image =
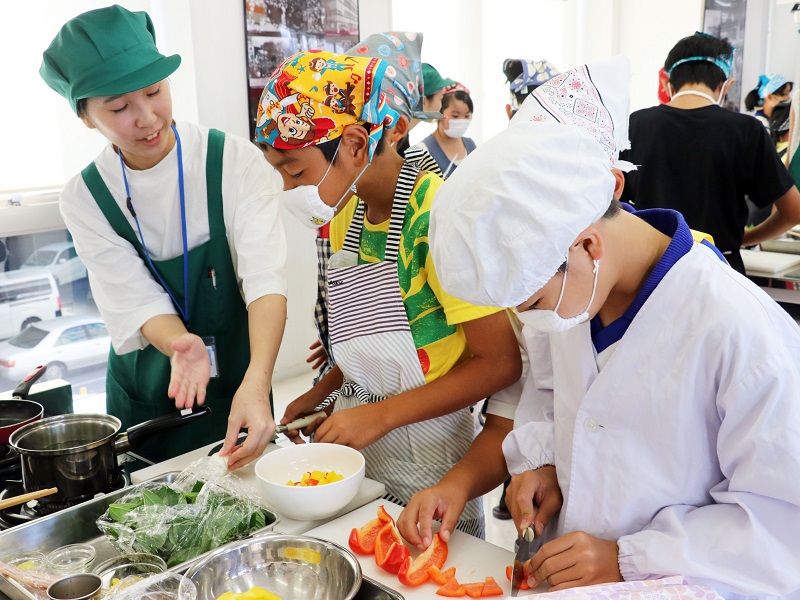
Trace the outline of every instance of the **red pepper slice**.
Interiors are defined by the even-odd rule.
[[[463,584],[465,591],[466,595],[472,598],[477,598],[481,597],[484,586],[483,581],[478,583],[471,583]]]
[[[373,519],[361,528],[354,528],[351,532],[349,540],[349,546],[355,553],[365,555],[373,554],[375,550],[376,539],[380,531],[384,524],[378,519]]]
[[[408,548],[403,543],[392,543],[387,556],[383,562],[377,563],[377,553],[376,556],[376,563],[384,570],[392,574],[397,574],[401,567],[410,556]]]
[[[378,533],[375,543],[375,550],[376,562],[379,566],[386,561],[389,556],[392,544],[398,544],[404,546],[403,541],[393,522],[381,523],[381,528]]]
[[[428,568],[428,574],[431,579],[437,584],[441,586],[446,584],[449,580],[455,576],[456,571],[455,567],[451,567],[444,571],[440,571],[440,570],[437,566],[432,566]]]
[[[506,576],[510,582],[512,580],[513,568],[512,566],[506,566]],[[529,590],[530,588],[527,583],[527,579],[524,577],[520,585],[520,590]],[[526,563],[530,561],[526,561]]]
[[[409,557],[401,567],[398,576],[399,581],[405,585],[414,586],[420,585],[429,579],[428,569],[433,565],[440,569],[444,564],[447,558],[448,552],[447,545],[436,532],[429,547],[413,561]]]
[[[493,577],[489,576],[490,577],[486,577],[481,595],[481,597],[500,596],[504,595],[502,588],[497,584]]]
[[[465,587],[459,583],[455,577],[451,577],[448,582],[437,590],[436,594],[445,597],[463,597],[466,593]]]
[[[394,523],[394,519],[392,517],[385,509],[383,505],[379,505],[377,516],[379,520],[384,523],[390,522]]]

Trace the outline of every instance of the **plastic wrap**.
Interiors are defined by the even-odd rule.
[[[0,575],[10,578],[24,585],[29,588],[33,588],[44,591],[51,584],[63,575],[55,575],[41,571],[20,569],[14,566],[0,561]]]
[[[180,473],[172,483],[146,483],[135,486],[115,503],[110,505],[97,522],[99,528],[119,551],[125,554],[143,552],[155,554],[164,559],[170,568],[230,542],[241,539],[266,526],[269,518],[254,490],[228,471],[222,458],[215,456],[201,459]]]
[[[129,578],[124,578],[113,588],[106,593],[103,600],[197,600],[197,590],[192,581],[176,573],[166,572],[161,574],[152,575],[146,578],[131,582]]]

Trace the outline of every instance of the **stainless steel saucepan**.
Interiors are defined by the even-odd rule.
[[[129,428],[126,432],[120,433],[121,421],[114,416],[103,414],[73,414],[54,416],[27,424],[11,434],[9,444],[21,457],[23,484],[26,491],[31,492],[54,487],[58,487],[58,492],[50,497],[50,501],[58,502],[88,499],[98,493],[111,491],[119,476],[116,455],[137,447],[160,432],[187,424],[208,414],[210,409],[204,406],[174,412]]]

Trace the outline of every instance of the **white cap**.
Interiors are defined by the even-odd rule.
[[[508,128],[470,153],[438,191],[432,206],[429,241],[439,280],[446,292],[471,304],[510,307],[523,303],[546,284],[565,260],[570,246],[584,229],[601,218],[612,201],[615,183],[604,148],[583,128],[549,122],[528,121]]]
[[[581,127],[594,136],[605,150],[613,167],[627,172],[636,168],[630,162],[618,160],[620,151],[630,148],[628,136],[630,66],[629,59],[622,54],[609,59],[571,69],[552,78],[534,90],[526,99],[511,121],[510,126],[531,120],[539,122],[554,122]]]

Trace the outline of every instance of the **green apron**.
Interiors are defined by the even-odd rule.
[[[210,241],[189,250],[189,331],[202,337],[211,336],[215,338],[219,377],[210,379],[205,404],[211,408],[211,414],[192,423],[157,435],[134,452],[152,461],[159,462],[205,445],[224,439],[233,396],[241,383],[250,360],[248,321],[246,306],[241,296],[229,249],[224,223],[222,193],[222,164],[224,133],[211,129],[209,135],[206,171]],[[121,419],[123,429],[176,410],[174,401],[166,396],[172,367],[169,358],[150,345],[143,349],[118,356],[112,348],[109,356],[106,387],[108,413]],[[103,181],[95,165],[91,164],[82,171],[82,176],[92,195],[117,235],[132,244],[146,265],[145,254],[140,241]],[[178,303],[183,304],[183,254],[174,258],[153,262]],[[209,276],[210,268],[215,270],[216,286]]]

